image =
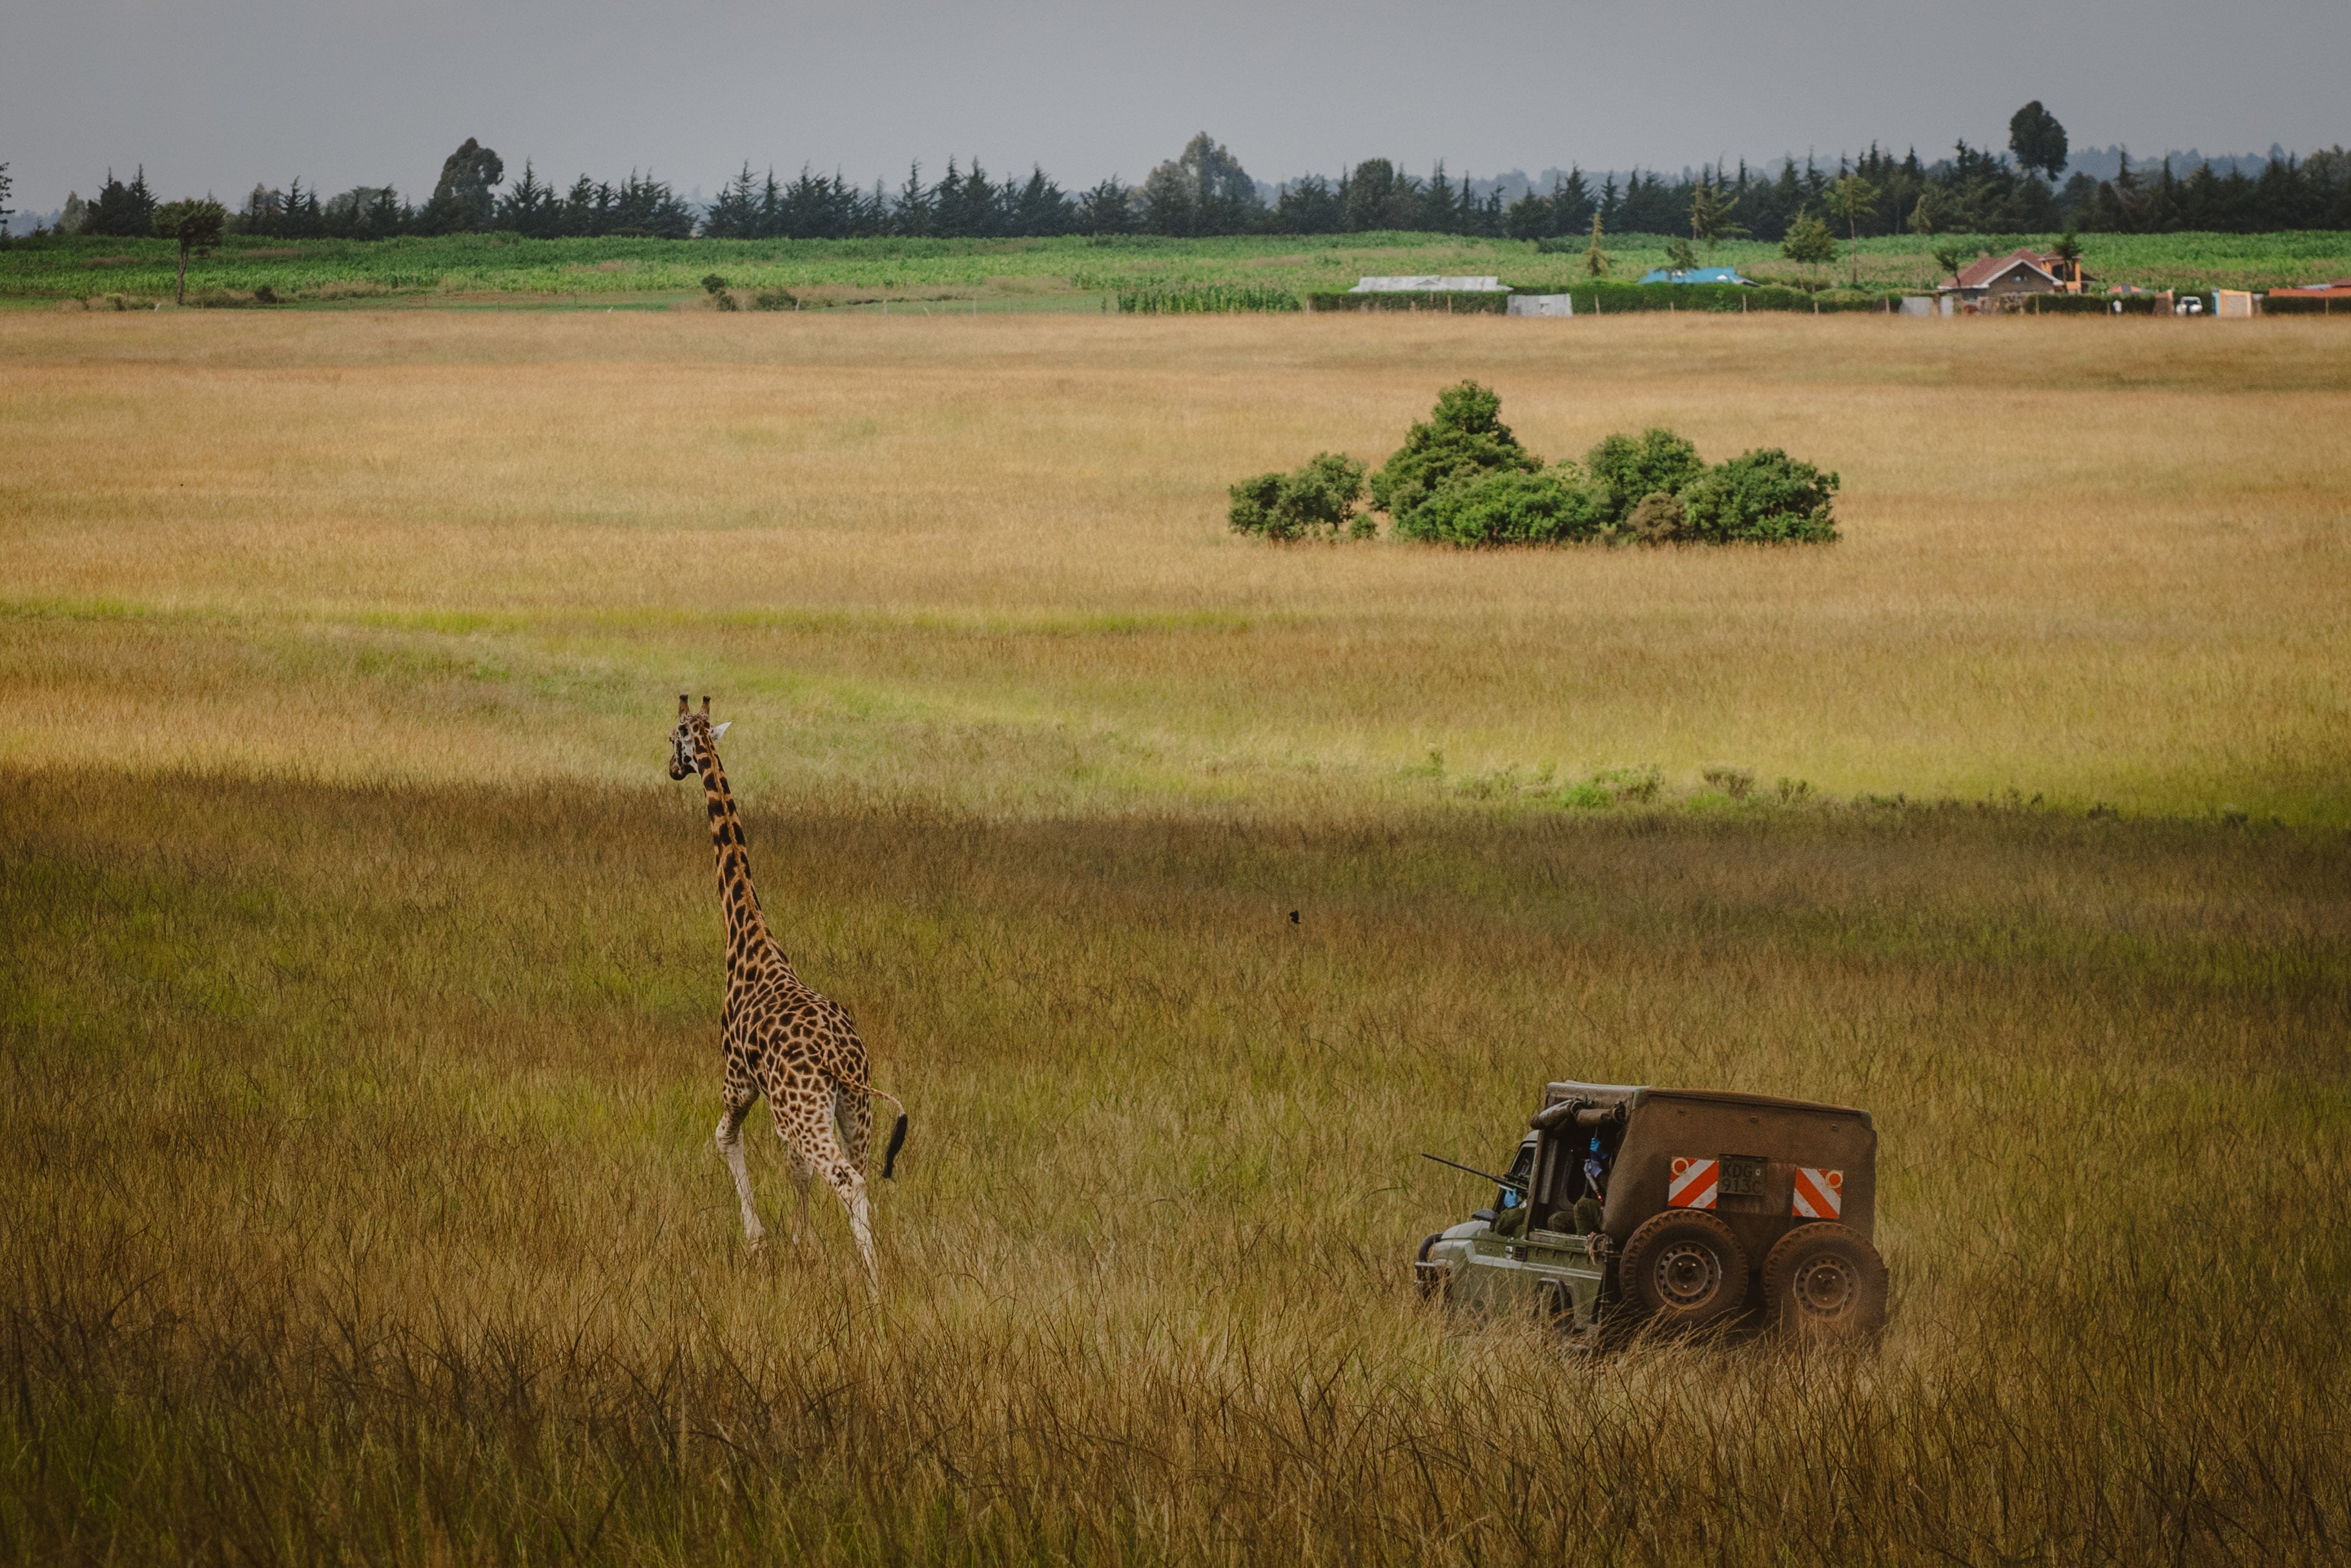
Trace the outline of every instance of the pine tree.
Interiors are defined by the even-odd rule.
[[[1076,219],[1078,232],[1087,234],[1120,234],[1134,232],[1134,219],[1131,192],[1113,174],[1085,192],[1079,200]]]
[[[552,187],[537,180],[533,164],[527,159],[525,175],[497,204],[494,226],[540,238],[552,234],[559,224],[560,200]]]
[[[919,161],[910,163],[909,176],[891,209],[891,225],[896,234],[912,236],[923,236],[934,233],[934,201],[921,182]]]
[[[154,200],[143,178],[143,165],[129,186],[117,180],[110,170],[96,201],[91,203],[82,230],[89,234],[122,237],[141,237],[153,234]]]
[[[1603,219],[1596,212],[1592,218],[1591,242],[1585,256],[1586,272],[1595,279],[1605,275],[1610,269],[1610,260],[1604,247]]]
[[[745,160],[737,176],[730,179],[710,203],[702,222],[701,234],[706,237],[745,239],[757,236],[758,215],[758,192],[749,163]],[[527,163],[526,180],[529,172]]]

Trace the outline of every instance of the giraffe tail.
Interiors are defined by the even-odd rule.
[[[882,1177],[885,1179],[893,1179],[895,1159],[903,1147],[908,1132],[909,1117],[903,1104],[896,1096],[861,1083],[853,1086],[871,1096],[886,1100],[898,1108],[898,1114],[884,1152]]]

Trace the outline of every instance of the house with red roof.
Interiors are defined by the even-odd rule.
[[[2058,255],[2020,249],[2001,256],[1982,258],[1962,270],[1939,291],[1958,297],[1963,303],[1971,304],[2032,294],[2080,293],[2085,280],[2078,262],[2070,262]]]

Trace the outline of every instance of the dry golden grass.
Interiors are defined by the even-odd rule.
[[[686,790],[411,790],[115,777],[81,772],[0,777],[8,1093],[0,1098],[0,1540],[11,1560],[1290,1563],[2333,1563],[2351,1521],[2344,1300],[2351,1274],[2342,1021],[2351,1000],[2341,843],[2041,815],[1785,816],[1729,827],[1682,819],[1354,817],[1317,825],[989,823],[901,811],[749,817],[767,909],[805,974],[851,1002],[915,1121],[901,1178],[878,1194],[884,1295],[868,1313],[838,1210],[819,1212],[812,1244],[747,1258],[714,1147],[717,928],[700,815]],[[1563,1072],[1804,1093],[1871,1106],[1883,1137],[1879,1236],[1896,1279],[1896,1322],[1876,1355],[1794,1358],[1752,1345],[1572,1360],[1525,1324],[1450,1324],[1413,1300],[1409,1249],[1477,1196],[1416,1150],[1498,1158],[1546,1077]],[[762,1137],[751,1163],[771,1217],[789,1213],[781,1158]]]
[[[293,769],[346,777],[643,776],[644,706],[684,684],[727,692],[738,720],[785,742],[746,782],[925,791],[994,809],[1381,794],[1435,747],[1453,772],[1659,764],[1677,784],[1721,761],[1844,794],[2028,794],[2166,815],[2233,808],[2325,824],[2351,816],[2349,446],[2351,375],[2329,324],[1656,318],[1562,323],[1296,319],[843,320],[351,314],[328,317],[0,319],[0,405],[12,458],[0,480],[0,743],[13,758]],[[1449,379],[1484,378],[1536,451],[1571,456],[1607,431],[1667,421],[1715,456],[1776,443],[1844,473],[1845,541],[1827,551],[1456,553],[1402,547],[1264,549],[1223,531],[1223,483],[1329,446],[1376,460]],[[62,730],[47,720],[62,703],[106,721]]]
[[[2334,1563],[2347,1540],[2351,960],[2343,361],[2321,324],[989,320],[434,316],[0,317],[0,1558],[52,1563]],[[1671,1345],[1575,1362],[1529,1325],[1449,1323],[1412,1298],[1409,1248],[1475,1195],[1414,1155],[1500,1156],[1545,1078],[1564,1075],[1796,1093],[1873,1109],[1896,1316],[1874,1355]],[[1846,540],[1825,550],[1464,555],[1391,546],[1263,549],[1222,531],[1222,483],[1330,446],[1374,458],[1462,374],[1488,379],[1539,452],[1664,420],[1715,454],[1777,443],[1844,472]],[[883,1297],[865,1306],[835,1211],[805,1247],[746,1257],[715,1148],[718,936],[705,835],[691,792],[659,781],[670,692],[718,692],[766,909],[807,978],[851,1005],[915,1122],[901,1179],[879,1194]],[[1912,802],[1861,810],[1683,798],[1708,762]],[[1587,812],[1520,787],[1540,768],[1664,767],[1657,803]],[[1928,805],[2008,789],[2136,814]],[[788,1212],[783,1162],[761,1137],[751,1164],[771,1220]]]

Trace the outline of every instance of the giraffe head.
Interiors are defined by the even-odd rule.
[[[712,725],[709,715],[709,697],[704,696],[700,711],[691,711],[687,695],[680,693],[677,722],[672,732],[673,756],[668,771],[672,780],[682,780],[700,771],[700,757],[729,727],[731,721]]]

